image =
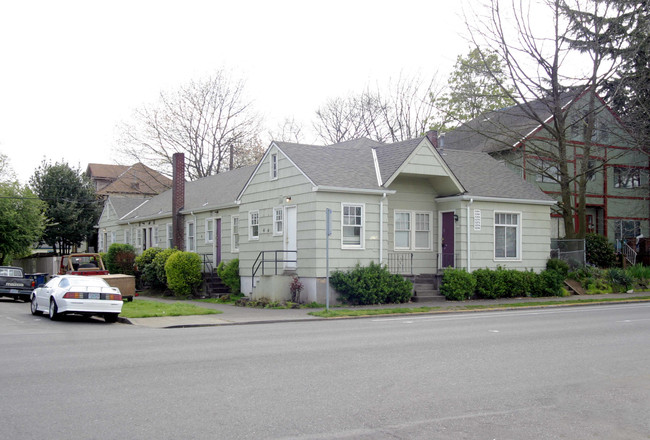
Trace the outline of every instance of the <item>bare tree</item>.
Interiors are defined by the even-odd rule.
[[[434,78],[427,83],[415,77],[411,78],[400,77],[397,81],[389,83],[387,88],[383,92],[378,85],[375,91],[368,87],[362,93],[344,98],[335,98],[328,101],[316,111],[317,120],[314,124],[314,128],[319,138],[326,143],[336,143],[360,137],[367,137],[380,142],[396,142],[416,137],[426,132],[436,113],[431,97],[439,95],[440,90]]]
[[[261,117],[253,110],[251,101],[246,100],[244,93],[245,82],[231,80],[224,71],[219,71],[206,79],[191,81],[172,92],[161,92],[158,104],[145,106],[136,111],[132,122],[122,123],[118,151],[131,160],[142,162],[169,175],[173,153],[181,152],[185,154],[186,172],[189,179],[196,179],[218,173],[248,163],[254,159],[261,147],[258,136],[261,126]]]
[[[543,180],[559,184],[558,207],[567,237],[583,237],[585,233],[587,183],[593,173],[604,166],[604,161],[594,166],[593,155],[605,157],[594,149],[597,116],[605,108],[593,92],[615,71],[617,64],[598,43],[607,30],[602,21],[593,17],[608,17],[616,13],[589,0],[544,0],[538,1],[490,0],[485,3],[487,14],[466,19],[475,47],[487,47],[498,55],[507,72],[506,81],[496,72],[490,72],[493,79],[498,82],[504,94],[516,104],[510,109],[481,116],[483,123],[467,124],[462,128],[466,130],[479,130],[481,136],[493,144],[501,143],[502,157],[542,177]],[[537,126],[544,134],[525,144],[525,155],[512,149],[521,139]],[[581,46],[575,45],[584,35],[585,28],[589,28],[597,43],[586,42]],[[586,8],[594,8],[589,11],[591,19],[582,14],[568,15],[569,11],[585,12]],[[580,127],[581,143],[571,142]],[[490,71],[491,63],[484,59],[485,68]],[[575,160],[575,171],[568,165]],[[587,101],[576,99],[587,95]],[[531,16],[531,6],[537,8]],[[577,59],[581,68],[575,68]],[[493,152],[500,149],[493,146]]]
[[[293,118],[285,118],[283,122],[278,125],[276,131],[270,131],[269,135],[272,140],[285,142],[302,143],[304,135],[303,131],[303,127],[301,123],[297,121]]]

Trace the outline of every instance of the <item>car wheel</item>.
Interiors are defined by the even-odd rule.
[[[34,295],[31,300],[31,311],[32,315],[40,315],[41,313],[38,309],[37,304],[37,300],[36,295]]]
[[[103,316],[106,323],[114,323],[116,322],[118,318],[118,314],[116,313],[107,313],[103,315]]]
[[[53,321],[58,320],[59,317],[58,312],[58,308],[54,299],[50,299],[49,312],[49,318]]]

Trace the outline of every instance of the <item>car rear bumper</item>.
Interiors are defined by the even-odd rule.
[[[115,313],[120,313],[123,305],[123,301],[99,300],[75,299],[59,299],[57,302],[58,313],[73,313],[92,314]]]

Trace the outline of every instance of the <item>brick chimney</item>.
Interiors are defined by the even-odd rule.
[[[180,211],[184,208],[185,190],[184,163],[184,153],[175,153],[172,158],[173,162],[172,201],[172,219],[173,241],[173,246],[180,250],[185,250],[184,235],[184,226],[183,217]]]
[[[434,147],[434,148],[438,148],[438,134],[437,130],[430,130],[425,133],[426,136]]]

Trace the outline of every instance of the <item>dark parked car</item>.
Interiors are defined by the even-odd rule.
[[[0,266],[0,296],[12,297],[15,300],[21,299],[26,302],[30,299],[30,295],[35,287],[35,280],[26,278],[22,268],[7,266]]]

